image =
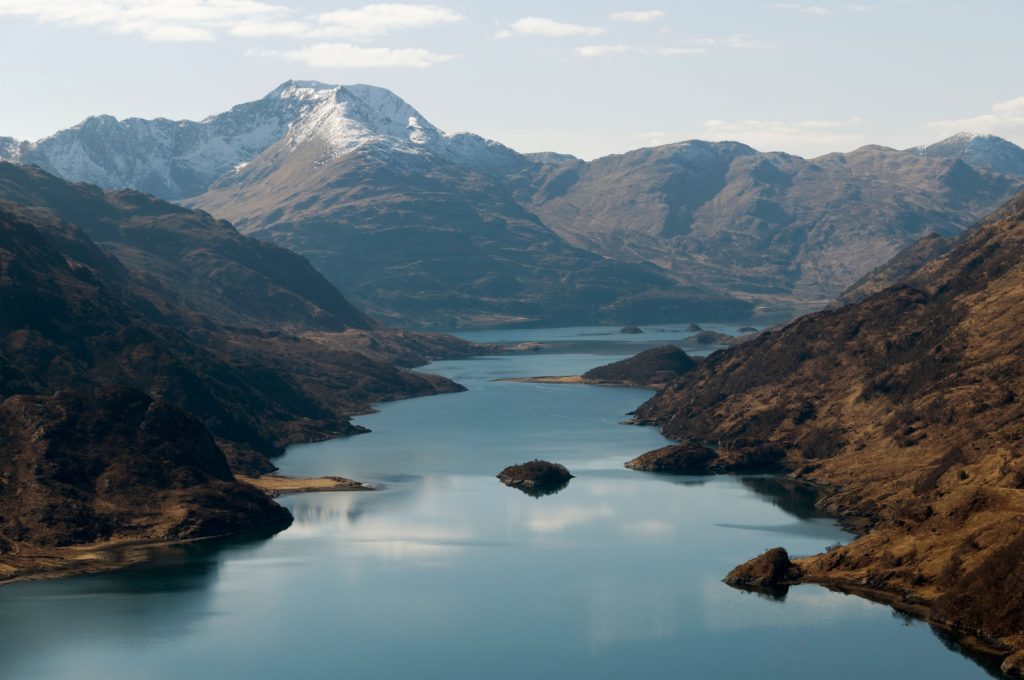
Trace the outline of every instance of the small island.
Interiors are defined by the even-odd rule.
[[[538,497],[555,494],[565,488],[573,476],[564,465],[538,459],[526,463],[508,466],[496,476],[506,486],[516,488],[528,495]]]

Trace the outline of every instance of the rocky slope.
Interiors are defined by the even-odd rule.
[[[303,258],[287,250],[243,236],[229,223],[132,191],[105,192],[91,185],[71,184],[38,169],[0,162],[0,200],[47,209],[60,219],[81,228],[90,239],[129,268],[146,274],[148,285],[159,290],[159,296],[178,299],[180,306],[227,324],[263,328],[338,331],[373,328],[376,324],[353,306]]]
[[[0,557],[26,561],[34,548],[54,548],[111,541],[170,541],[208,537],[261,526],[286,526],[291,520],[289,513],[255,488],[235,481],[224,455],[202,424],[177,408],[134,390],[114,388],[82,395],[64,391],[52,396],[14,396],[0,402],[0,431],[4,441],[0,465]]]
[[[863,275],[927,233],[955,235],[1024,186],[1022,179],[1001,175],[954,158],[936,157],[874,146],[808,160],[783,153],[762,153],[739,143],[690,141],[593,160],[550,163],[519,176],[517,198],[568,242],[617,259],[654,262],[684,281],[694,281],[735,294],[771,300],[825,300],[835,296]]]
[[[452,353],[471,351],[465,342],[346,327],[338,315],[351,309],[337,293],[317,298],[326,284],[301,258],[238,236],[217,235],[226,225],[134,193],[107,195],[111,207],[108,225],[119,235],[138,229],[150,238],[139,238],[131,248],[146,265],[121,260],[95,244],[83,231],[43,208],[0,204],[0,398],[16,394],[49,394],[62,389],[84,390],[113,385],[131,386],[187,410],[205,423],[238,467],[252,471],[269,467],[264,457],[278,453],[289,443],[355,432],[347,417],[367,411],[372,402],[460,389],[451,382],[398,368],[452,347]],[[157,265],[170,272],[173,256],[160,254],[170,244],[169,252],[207,226],[224,262],[247,247],[258,254],[268,252],[281,268],[267,275],[278,279],[321,282],[309,293],[301,286],[286,289],[267,285],[250,289],[251,313],[242,315],[254,323],[238,326],[239,314],[218,312],[233,309],[238,269],[225,266],[184,267],[162,278]],[[302,301],[301,313],[283,316],[297,328],[292,333],[268,327],[280,298]],[[117,213],[116,207],[143,205],[148,214]],[[366,318],[357,312],[347,319],[362,323]],[[322,325],[336,329],[340,323],[344,332],[319,330]],[[117,253],[123,242],[112,238]],[[65,186],[63,196],[78,189]],[[240,280],[252,280],[250,269]]]
[[[568,245],[516,201],[504,178],[533,163],[511,150],[471,135],[445,135],[392,93],[365,85],[331,89],[313,114],[243,168],[217,181],[208,193],[190,200],[190,204],[231,220],[245,233],[278,243],[306,255],[327,278],[378,315],[440,326],[540,320],[589,323],[677,317],[726,318],[748,314],[751,306],[697,285],[682,286],[650,263],[624,263]]]
[[[1024,554],[1020,528],[1024,512],[1024,461],[1019,443],[1024,435],[1024,335],[1024,197],[1022,193],[968,234],[951,252],[926,266],[912,288],[905,286],[884,290],[859,303],[805,317],[713,356],[656,395],[638,410],[639,421],[659,425],[668,436],[716,444],[717,452],[707,465],[718,470],[740,470],[754,461],[766,462],[830,489],[822,507],[843,516],[864,518],[867,533],[850,544],[819,555],[796,560],[804,581],[820,582],[887,601],[1008,652],[1024,651],[1024,585],[1017,569]],[[1007,669],[1020,666],[1019,655],[1008,660]]]
[[[908,282],[916,276],[922,268],[949,252],[957,243],[957,237],[944,237],[937,234],[929,234],[901,251],[887,262],[871,271],[837,296],[834,307],[861,301],[874,294],[890,287]]]
[[[909,149],[913,153],[929,157],[959,159],[977,167],[985,168],[1003,174],[1024,177],[1024,149],[998,136],[963,132],[933,144]]]
[[[900,151],[875,146],[809,160],[781,153],[761,153],[740,143],[692,141],[639,150],[586,162],[561,153],[522,154],[476,135],[444,133],[398,96],[382,88],[288,81],[266,96],[200,122],[96,117],[35,143],[0,140],[0,156],[108,188],[132,188],[187,202],[235,222],[245,232],[298,251],[363,308],[379,316],[417,326],[536,321],[629,323],[689,318],[724,319],[748,315],[752,306],[735,298],[773,306],[822,304],[929,232],[952,237],[1024,185],[1023,150],[1000,138],[963,134],[931,146]]]

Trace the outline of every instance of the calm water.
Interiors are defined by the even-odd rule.
[[[116,573],[0,588],[0,677],[99,679],[182,678],[634,678],[987,678],[980,666],[946,647],[927,626],[907,621],[885,607],[811,586],[794,587],[782,602],[733,590],[719,581],[732,566],[776,544],[802,555],[849,538],[829,520],[815,516],[808,493],[767,478],[662,477],[625,470],[622,462],[665,443],[656,430],[618,424],[650,394],[645,390],[491,382],[495,377],[571,374],[682,335],[676,326],[665,332],[626,337],[593,328],[477,332],[466,336],[483,341],[560,340],[563,352],[440,362],[429,368],[469,387],[466,393],[392,403],[359,420],[372,434],[292,448],[279,463],[285,475],[341,474],[384,485],[378,492],[284,496],[297,521],[274,537],[252,536],[165,550],[152,566]],[[558,495],[535,499],[501,485],[493,476],[506,465],[536,457],[563,462],[578,476]]]

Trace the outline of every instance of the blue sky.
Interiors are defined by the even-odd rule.
[[[392,89],[443,130],[476,132],[522,151],[557,150],[588,158],[687,138],[738,139],[763,150],[782,150],[807,156],[874,143],[903,147],[933,141],[963,128],[1002,135],[1024,146],[1024,50],[1018,37],[1024,22],[1024,0],[863,0],[859,2],[655,1],[638,2],[593,0],[371,4],[309,0],[0,0],[0,134],[34,140],[95,114],[198,119],[261,96],[286,79],[314,79],[332,83],[371,83]]]

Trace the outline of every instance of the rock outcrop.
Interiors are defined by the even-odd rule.
[[[595,384],[611,384],[631,386],[645,386],[662,385],[693,369],[698,364],[681,349],[672,345],[665,345],[643,351],[632,357],[616,362],[591,369],[581,376],[583,382]]]
[[[526,463],[508,466],[496,476],[503,484],[520,490],[529,495],[536,497],[551,495],[565,488],[573,477],[566,467],[559,464],[541,460],[535,460]]]
[[[776,590],[794,583],[801,577],[802,573],[799,567],[791,561],[786,550],[780,546],[769,550],[757,557],[735,568],[725,577],[724,582],[732,586],[744,589],[765,590]]]
[[[625,468],[641,471],[680,474],[708,474],[714,472],[712,465],[719,458],[714,450],[697,442],[688,441],[681,444],[667,446],[644,454],[626,463]]]

